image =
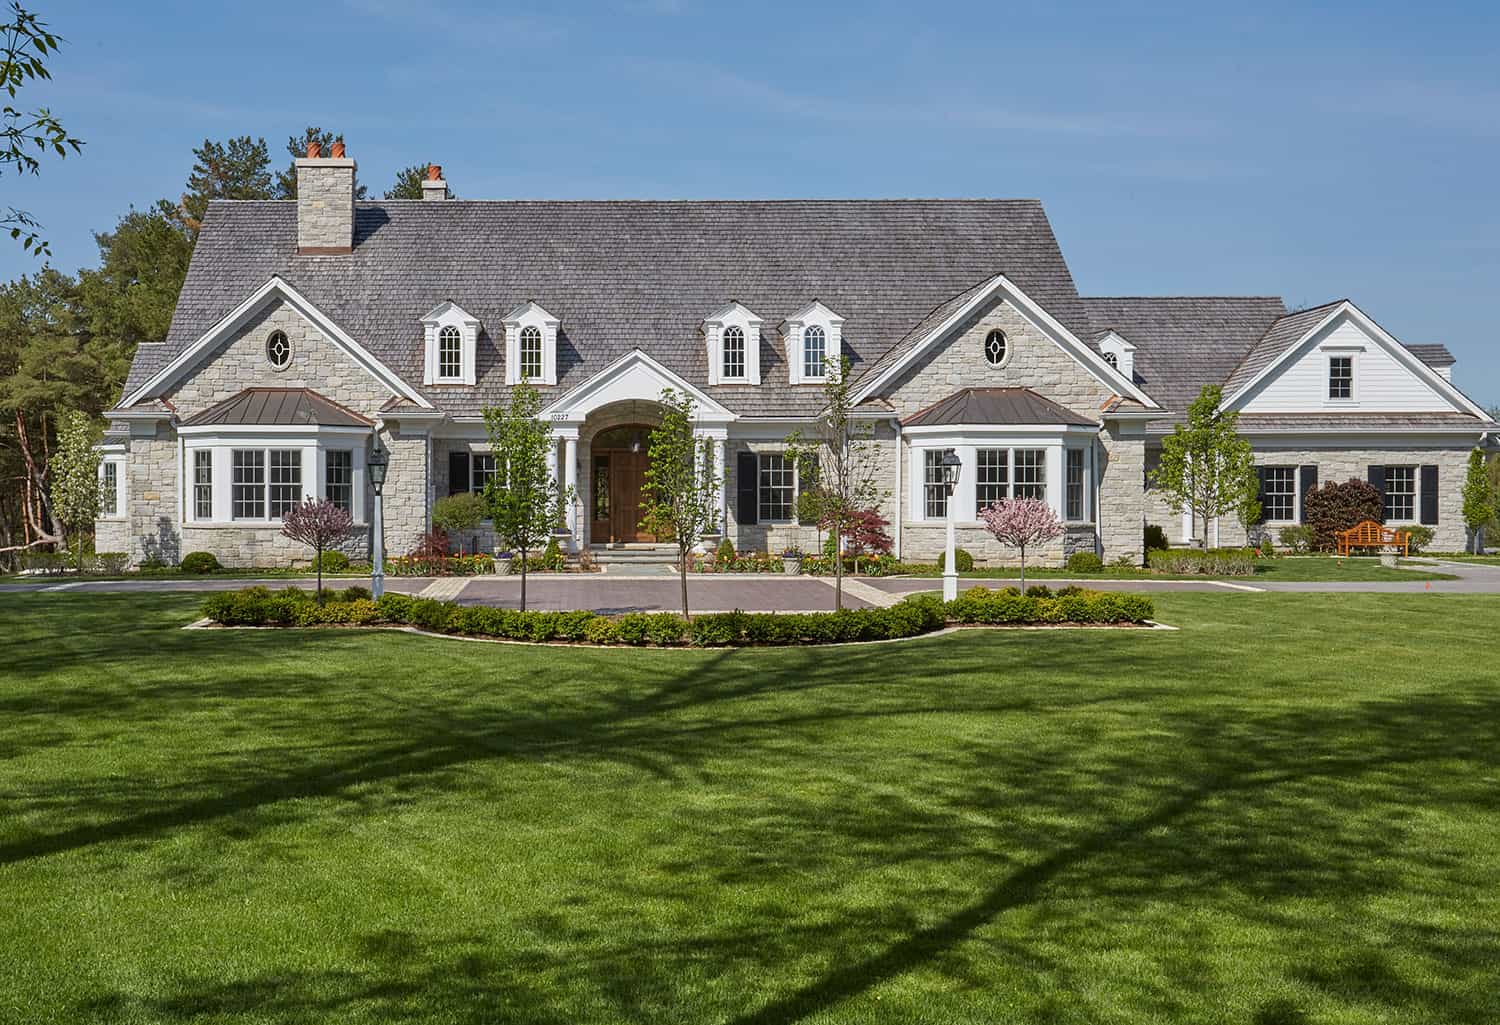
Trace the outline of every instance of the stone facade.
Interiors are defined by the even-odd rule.
[[[1366,480],[1370,465],[1438,465],[1439,495],[1438,521],[1430,549],[1437,551],[1463,551],[1468,541],[1462,515],[1462,490],[1472,441],[1443,447],[1416,445],[1409,447],[1302,447],[1298,441],[1257,438],[1252,440],[1256,465],[1300,466],[1317,465],[1319,486],[1331,481]],[[1173,545],[1183,541],[1183,514],[1172,512],[1163,493],[1153,489],[1146,491],[1144,506],[1148,523],[1162,525]],[[1245,527],[1232,517],[1222,517],[1210,533],[1209,542],[1220,546],[1244,545],[1249,540]],[[1254,531],[1258,537],[1263,530],[1275,541],[1280,528],[1293,524],[1275,520]],[[1149,463],[1153,468],[1160,449],[1154,445]]]
[[[347,253],[352,249],[354,217],[355,160],[345,158],[304,159],[295,160],[298,192],[297,199],[298,249],[310,253]]]

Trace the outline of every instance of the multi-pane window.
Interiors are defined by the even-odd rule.
[[[301,451],[296,449],[270,450],[269,514],[272,519],[281,518],[299,504],[302,496],[301,477]]]
[[[496,463],[495,456],[491,453],[471,453],[471,491],[482,494],[489,483],[496,475]]]
[[[534,326],[528,326],[521,331],[519,343],[520,376],[522,380],[537,380],[543,377],[543,342],[541,330]]]
[[[1003,500],[1007,497],[1008,475],[1008,449],[978,449],[976,453],[976,514],[995,502]]]
[[[723,336],[723,352],[722,377],[735,379],[744,378],[746,373],[746,338],[743,330],[736,325],[725,328]]]
[[[1116,369],[1119,367],[1117,354],[1113,352],[1103,352],[1103,358],[1107,364]]]
[[[101,463],[100,495],[101,515],[111,517],[119,515],[118,490],[118,478],[119,465],[116,461]]]
[[[1006,337],[1002,331],[995,329],[988,332],[984,345],[984,353],[987,363],[992,367],[1000,367],[1005,363],[1008,352],[1008,343]]]
[[[1406,521],[1415,519],[1416,501],[1416,466],[1386,466],[1385,471],[1385,483],[1384,514],[1387,521]]]
[[[206,449],[198,449],[193,451],[193,490],[194,516],[196,520],[205,521],[213,519],[213,451]]]
[[[1014,451],[1014,467],[1013,498],[1034,498],[1045,501],[1047,497],[1046,492],[1046,451],[1042,449],[1018,449]]]
[[[232,518],[237,519],[265,519],[265,451],[257,450],[233,450],[232,455]]]
[[[1353,399],[1353,366],[1354,360],[1352,356],[1334,356],[1329,359],[1329,399]]]
[[[936,449],[926,449],[923,453],[923,474],[924,516],[928,519],[942,519],[947,516],[948,506],[948,490],[945,478],[943,462],[946,450]]]
[[[795,501],[795,463],[781,453],[763,453],[759,457],[758,513],[760,522],[792,520]]]
[[[1070,521],[1081,521],[1085,519],[1084,511],[1085,497],[1085,452],[1080,449],[1066,449],[1065,454],[1065,518]]]
[[[822,328],[818,326],[808,326],[803,331],[803,365],[802,376],[811,380],[825,377],[826,337]]]
[[[353,513],[353,450],[333,450],[326,453],[325,490],[327,500],[342,510]]]
[[[1296,519],[1296,468],[1288,466],[1270,466],[1263,469],[1262,515],[1268,521],[1292,521]]]
[[[438,337],[438,378],[443,379],[456,379],[462,377],[462,337],[459,328],[451,324],[440,329]]]

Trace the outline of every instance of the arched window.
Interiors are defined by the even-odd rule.
[[[721,375],[723,378],[742,379],[746,376],[746,343],[744,331],[739,326],[730,326],[724,329],[723,338],[723,355]]]
[[[273,369],[280,370],[285,369],[290,363],[292,352],[290,341],[285,333],[280,330],[274,330],[268,337],[266,343],[266,357]]]
[[[1004,365],[1009,354],[1008,342],[1004,333],[998,329],[989,331],[984,344],[984,353],[985,359],[989,366],[998,368]]]
[[[1117,354],[1113,352],[1106,352],[1102,354],[1105,362],[1109,364],[1112,368],[1119,369],[1119,363]]]
[[[809,326],[803,330],[803,368],[802,375],[804,379],[821,379],[825,376],[826,342],[825,333],[820,326]]]
[[[522,330],[519,341],[520,376],[522,380],[534,380],[541,379],[543,375],[543,341],[540,329],[534,326],[528,326]]]
[[[438,340],[438,379],[454,379],[462,377],[462,339],[460,330],[457,326],[449,325],[440,329]]]

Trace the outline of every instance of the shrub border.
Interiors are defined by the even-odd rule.
[[[929,594],[913,595],[892,606],[818,613],[701,613],[689,622],[673,612],[606,615],[584,610],[565,612],[511,610],[389,593],[376,603],[362,587],[335,593],[335,601],[318,606],[311,594],[294,587],[275,592],[259,586],[212,594],[203,603],[204,618],[196,626],[210,623],[225,627],[276,628],[337,626],[395,628],[436,635],[528,643],[558,643],[605,647],[698,648],[749,647],[799,647],[909,639],[960,627],[1001,626],[1016,628],[1154,628],[1154,604],[1147,596],[1118,592],[1092,592],[1071,586],[1054,595],[1044,587],[1023,595],[1011,587],[997,592],[979,585],[948,604]]]

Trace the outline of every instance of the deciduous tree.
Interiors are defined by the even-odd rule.
[[[95,447],[99,433],[96,423],[89,415],[77,410],[70,410],[63,414],[59,429],[58,448],[52,460],[51,473],[52,479],[51,498],[56,517],[73,536],[77,571],[82,572],[82,543],[84,535],[90,531],[99,513],[100,494],[99,481],[100,454]]]
[[[1001,543],[1019,549],[1021,561],[1020,587],[1023,593],[1025,589],[1026,550],[1028,546],[1044,543],[1060,536],[1065,529],[1047,502],[1034,498],[1010,498],[995,502],[981,510],[979,515],[987,530]]]
[[[1252,504],[1258,502],[1259,484],[1250,443],[1237,434],[1238,413],[1222,410],[1222,387],[1208,384],[1189,407],[1187,424],[1179,424],[1163,439],[1161,461],[1152,475],[1153,485],[1162,491],[1174,513],[1189,509],[1195,528],[1201,519],[1205,545],[1212,519],[1233,513],[1250,522],[1259,517]]]
[[[1478,551],[1481,531],[1495,519],[1497,512],[1497,494],[1489,472],[1483,450],[1477,447],[1470,452],[1462,498],[1462,510],[1466,528],[1468,532],[1471,551]]]
[[[289,509],[282,517],[281,535],[314,549],[317,578],[317,601],[320,606],[324,599],[322,580],[323,569],[322,556],[325,550],[333,549],[354,535],[353,519],[349,511],[326,499],[309,499]]]
[[[713,462],[711,441],[696,439],[693,429],[695,405],[691,395],[668,388],[661,393],[662,420],[648,438],[648,462],[642,496],[642,524],[660,539],[672,539],[677,545],[683,615],[690,618],[687,578],[691,551],[703,534],[718,526],[718,492],[720,476]]]
[[[520,556],[521,578],[521,610],[527,608],[527,564],[530,551],[541,549],[551,537],[561,503],[571,501],[572,493],[561,486],[549,470],[549,455],[555,444],[548,425],[537,418],[542,404],[536,388],[523,382],[514,385],[508,402],[501,406],[484,408],[483,413],[497,472],[487,483],[484,492],[498,542]]]

